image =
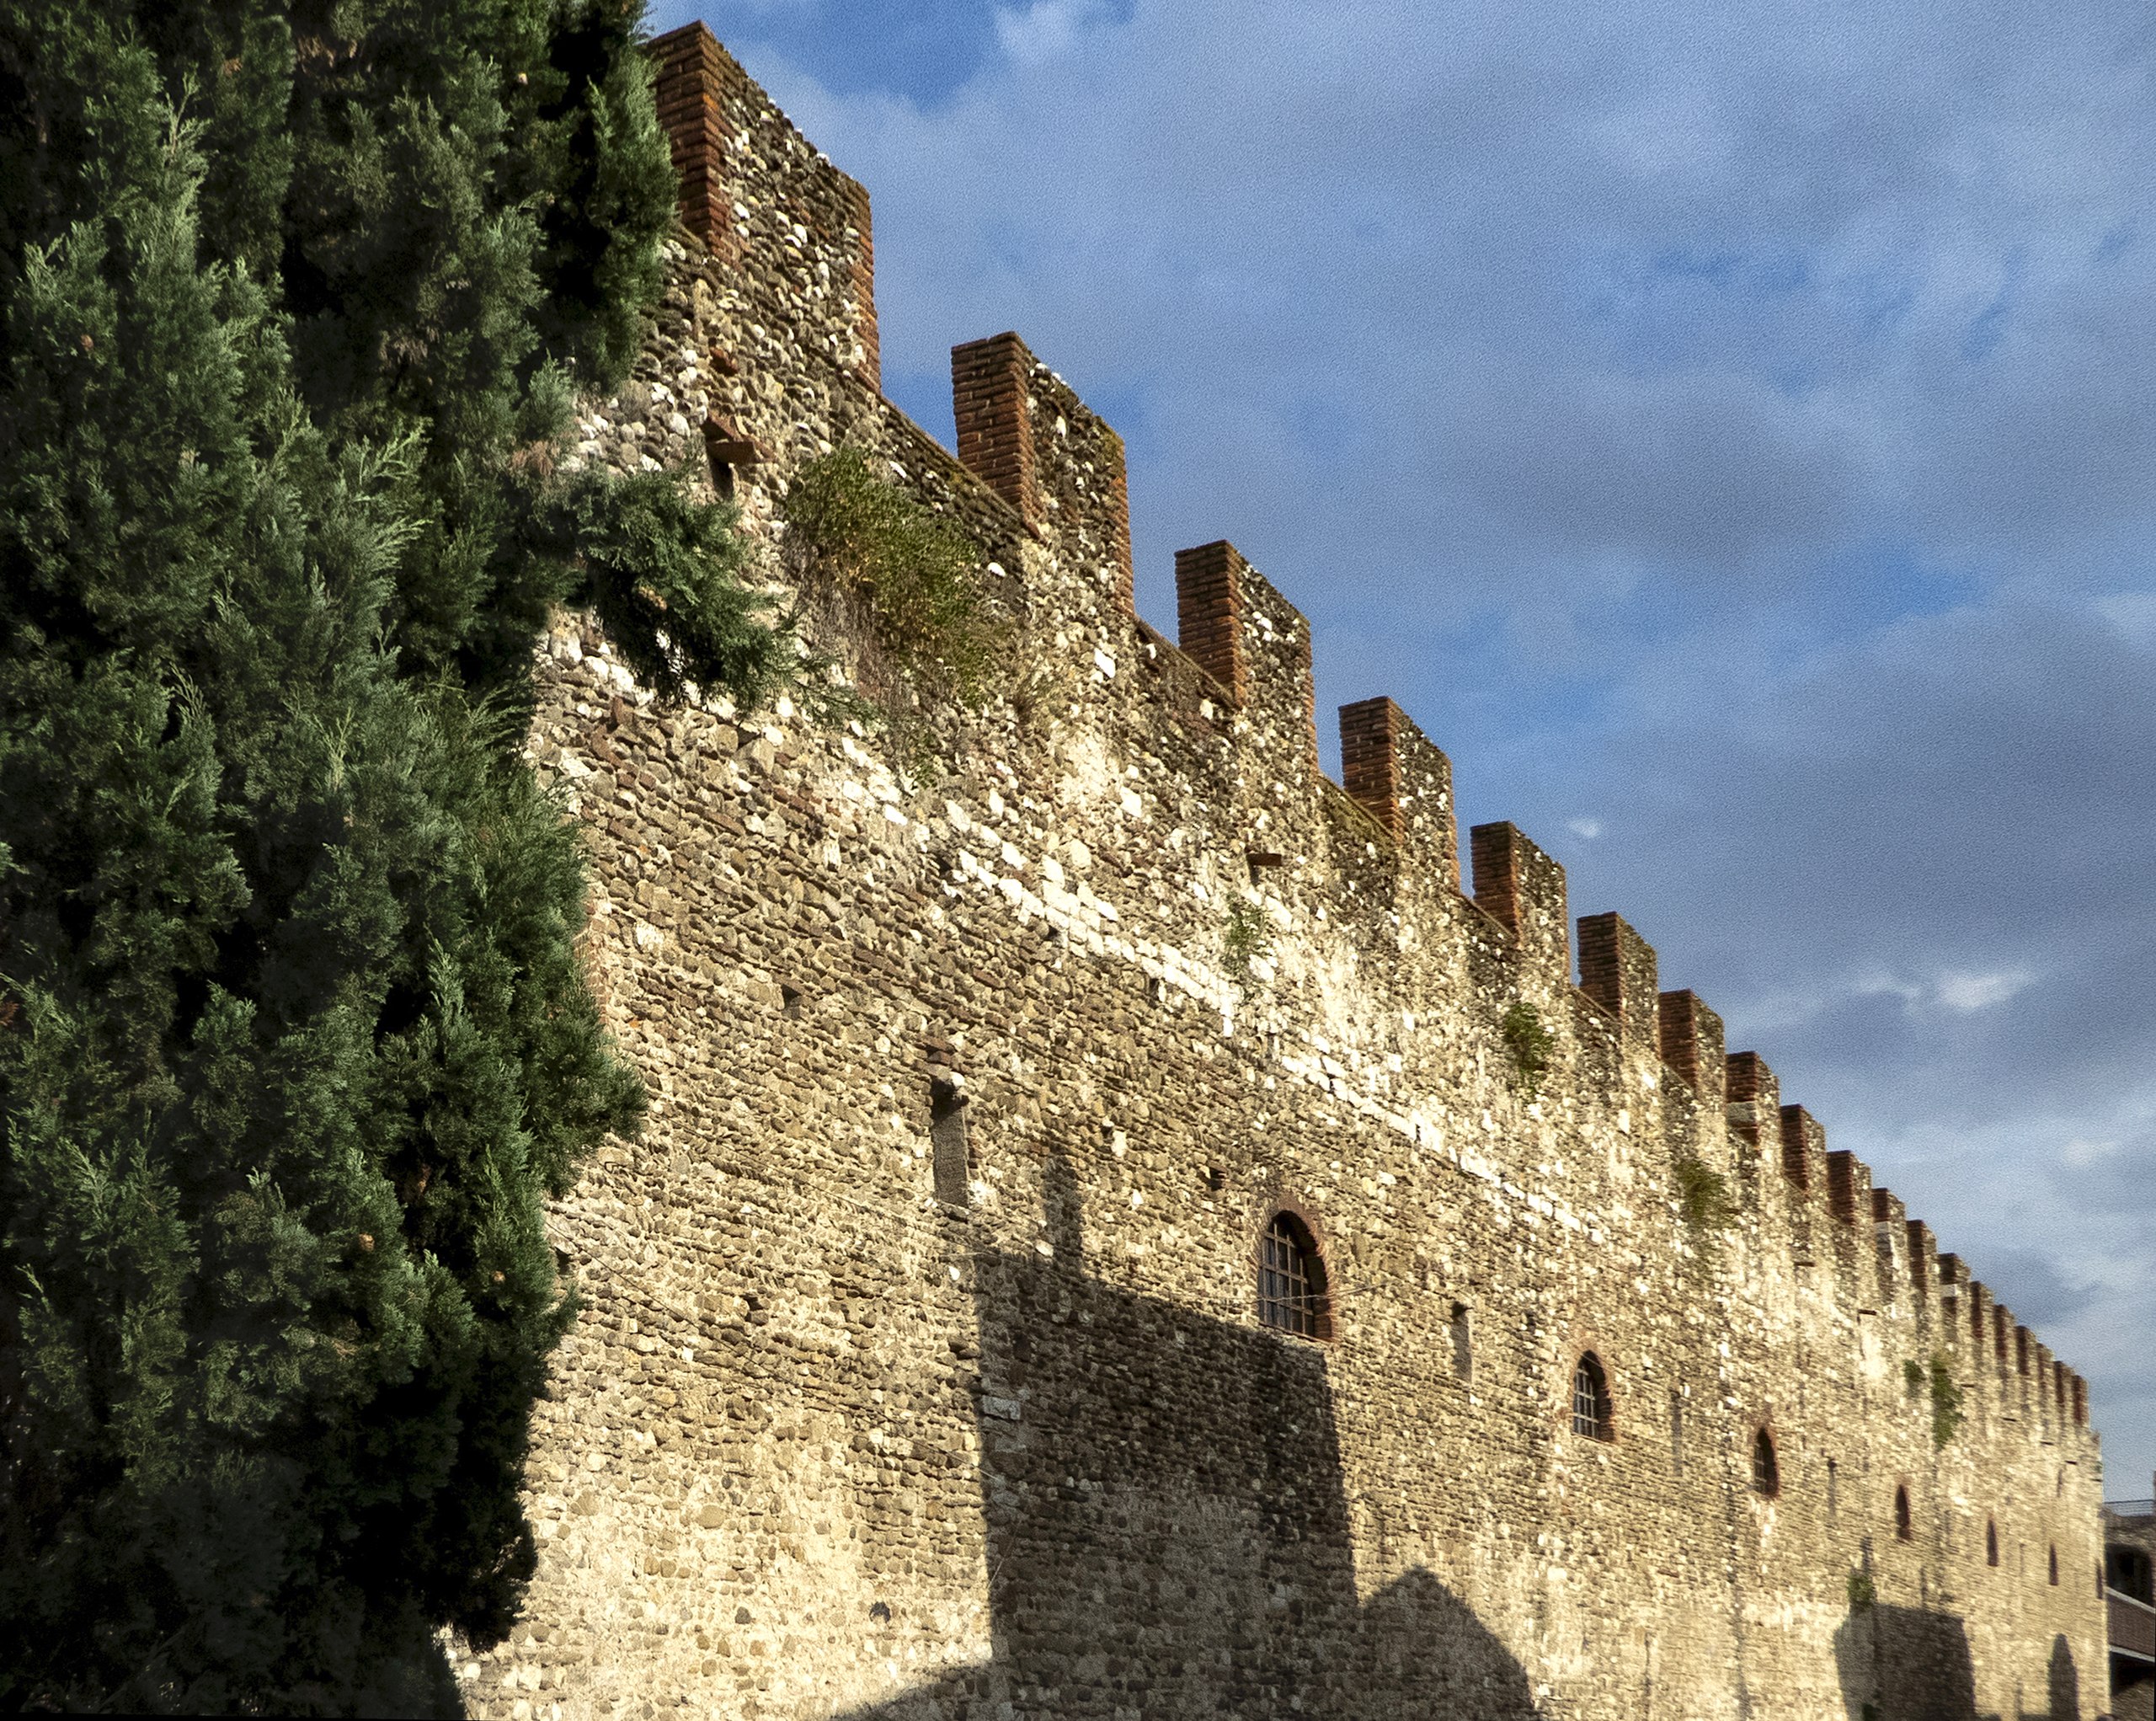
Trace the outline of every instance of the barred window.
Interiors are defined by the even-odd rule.
[[[1605,1442],[1614,1439],[1611,1402],[1604,1369],[1593,1352],[1583,1353],[1576,1366],[1573,1379],[1572,1424],[1574,1433]]]
[[[1331,1334],[1324,1269],[1309,1230],[1292,1214],[1282,1213],[1273,1218],[1261,1240],[1258,1283],[1258,1313],[1262,1325],[1307,1338],[1325,1339]]]
[[[1768,1430],[1761,1428],[1755,1434],[1753,1457],[1753,1483],[1755,1491],[1762,1496],[1770,1499],[1777,1497],[1780,1492],[1778,1462],[1773,1439]]]

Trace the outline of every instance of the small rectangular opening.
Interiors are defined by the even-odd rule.
[[[787,1018],[798,1020],[802,1015],[803,994],[798,988],[782,982],[780,986],[782,1013]]]
[[[937,1200],[952,1206],[964,1207],[969,1204],[969,1174],[966,1104],[954,1082],[938,1079],[931,1083],[931,1141],[934,1189]]]

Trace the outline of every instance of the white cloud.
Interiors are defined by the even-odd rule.
[[[1566,820],[1567,829],[1575,836],[1583,841],[1592,842],[1602,836],[1604,826],[1598,819],[1590,816],[1577,816]]]
[[[1919,981],[1882,967],[1867,966],[1838,985],[1802,981],[1751,1000],[1747,1016],[1756,1027],[1764,1021],[1782,1028],[1828,1015],[1852,1001],[1891,998],[1913,1017],[1936,1011],[1969,1015],[2004,1004],[2031,984],[2033,976],[2023,969],[1988,971],[1947,971]]]
[[[1934,985],[1933,996],[1947,1009],[1966,1013],[1990,1008],[2008,1000],[2031,984],[2033,977],[2025,971],[2016,970],[1986,973],[1950,973],[1940,977]]]
[[[1066,56],[1078,45],[1083,30],[1102,16],[1106,8],[1100,0],[1034,0],[1026,8],[997,7],[994,24],[999,45],[1012,61],[1030,68]]]
[[[2125,592],[2108,595],[2096,601],[2095,610],[2127,640],[2140,646],[2156,644],[2156,592]]]
[[[1882,971],[1874,971],[1854,981],[1849,989],[1849,994],[1857,997],[1892,997],[1897,998],[1906,1006],[1915,1007],[1925,996],[1925,987]],[[1822,1007],[1828,1001],[1821,999]]]

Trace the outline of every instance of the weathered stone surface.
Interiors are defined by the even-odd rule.
[[[1203,639],[1204,669],[1130,613],[1120,443],[1016,341],[961,353],[979,478],[880,398],[865,337],[865,202],[714,46],[699,40],[693,187],[715,250],[687,240],[636,383],[583,415],[580,457],[627,466],[706,457],[699,425],[723,419],[737,494],[775,579],[805,580],[819,649],[872,681],[875,650],[784,546],[784,484],[803,459],[849,441],[979,539],[1012,637],[1002,695],[977,716],[928,713],[944,762],[932,783],[901,783],[873,737],[775,712],[657,705],[586,617],[561,617],[546,645],[530,753],[587,831],[595,879],[589,946],[610,1024],[654,1095],[646,1136],[603,1150],[552,1223],[583,1308],[539,1407],[529,1477],[541,1566],[513,1640],[462,1667],[473,1711],[485,1715],[1655,1717],[2096,1713],[2103,1704],[2097,1446],[2073,1381],[1808,1118],[1689,993],[1657,994],[1652,949],[1621,921],[1590,926],[1590,993],[1573,983],[1562,870],[1508,826],[1475,833],[1476,897],[1461,894],[1449,766],[1395,708],[1352,709],[1352,797],[1317,769],[1305,619],[1225,544],[1189,558],[1184,620]],[[1258,1324],[1257,1239],[1283,1205],[1309,1219],[1330,1278],[1332,1338],[1316,1344]],[[1538,1098],[1518,1078],[1502,1024],[1524,1001],[1555,1037]],[[1572,1371],[1590,1349],[1607,1371],[1614,1440],[1572,1432]],[[1687,1221],[1680,1162],[1726,1179],[1726,1228]],[[1928,1373],[1937,1355],[1967,1394],[1963,1426],[1935,1446]],[[937,1200],[937,1150],[962,1098],[963,1204]],[[1759,1430],[1774,1442],[1779,1495],[1753,1486]],[[1229,936],[1236,903],[1266,932],[1239,962]]]

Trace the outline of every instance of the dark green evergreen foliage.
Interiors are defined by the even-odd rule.
[[[613,479],[586,475],[552,488],[530,515],[532,551],[558,564],[576,584],[643,681],[670,698],[681,693],[685,680],[707,682],[752,707],[762,700],[792,663],[782,649],[784,633],[758,623],[759,596],[740,583],[745,548],[732,529],[732,513],[696,502],[688,494],[681,473],[662,472]]]
[[[574,380],[605,380],[625,363],[670,191],[627,13],[540,0],[318,7],[0,0],[0,1706],[408,1711],[455,1705],[429,1633],[450,1622],[485,1644],[505,1631],[534,1553],[516,1499],[531,1399],[569,1311],[542,1231],[542,1205],[605,1130],[633,1128],[641,1094],[607,1050],[574,950],[584,890],[574,836],[519,759],[533,629],[552,600],[596,601],[667,673],[754,693],[785,656],[734,578],[728,520],[663,480],[557,479],[543,444]]]
[[[524,553],[518,533],[533,472],[504,457],[559,430],[572,387],[618,381],[629,367],[659,280],[658,242],[674,218],[674,175],[650,97],[648,67],[632,40],[641,8],[616,0],[307,0],[286,9],[253,0],[133,7],[173,96],[189,90],[204,118],[205,250],[243,262],[287,313],[299,391],[333,435],[419,440],[408,508],[422,522],[398,558],[395,625],[407,667],[456,665],[475,684],[520,686],[531,635],[564,588],[556,564]]]

